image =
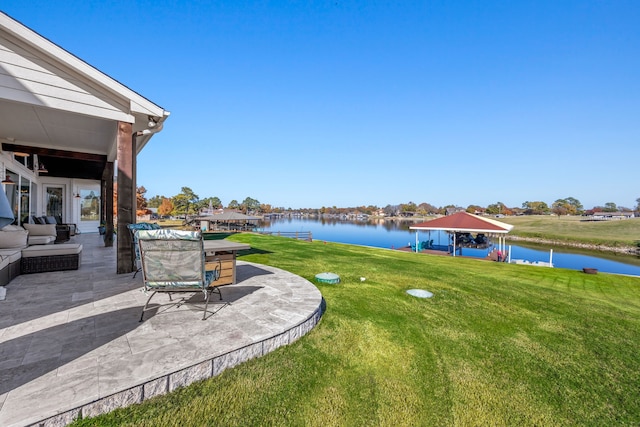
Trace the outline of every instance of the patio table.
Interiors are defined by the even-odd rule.
[[[218,263],[213,260],[220,259],[222,267],[221,275],[217,283],[218,285],[236,284],[236,259],[238,250],[246,250],[250,249],[250,245],[241,243],[233,242],[225,240],[204,240],[205,262],[208,267],[214,268]]]

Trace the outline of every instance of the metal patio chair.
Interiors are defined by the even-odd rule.
[[[140,254],[137,242],[137,237],[136,232],[140,230],[145,230],[162,229],[158,224],[152,223],[141,222],[141,223],[128,224],[127,227],[131,233],[133,248],[134,248],[136,267],[137,268],[132,278],[136,277],[137,273],[141,271],[140,260]]]
[[[221,301],[222,297],[219,287],[214,284],[220,277],[222,267],[220,259],[205,264],[205,255],[202,236],[201,232],[166,229],[158,230],[138,230],[137,235],[145,292],[152,292],[143,308],[140,321],[142,321],[151,299],[156,293],[168,293],[170,300],[173,293],[186,292],[195,293],[200,292],[204,293],[205,306],[202,320],[206,319],[209,301],[211,293],[218,292]],[[177,305],[181,305],[187,299],[183,298]],[[211,267],[210,271],[206,270],[205,266]]]

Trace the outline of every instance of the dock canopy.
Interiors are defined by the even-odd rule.
[[[514,226],[492,219],[475,215],[465,212],[458,212],[453,214],[410,226],[409,229],[416,231],[416,251],[418,238],[417,233],[422,230],[427,231],[445,231],[453,234],[453,254],[455,257],[456,245],[456,233],[480,233],[488,235],[496,234],[500,236],[499,241],[499,247],[504,253],[504,237]]]
[[[438,230],[454,232],[494,233],[505,234],[512,230],[513,225],[508,224],[495,220],[464,212],[459,212],[454,214],[438,218],[408,227],[413,230]]]

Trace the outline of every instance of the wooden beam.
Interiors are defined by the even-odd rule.
[[[114,207],[113,203],[114,189],[114,162],[107,162],[103,173],[101,197],[103,207],[101,215],[101,222],[105,224],[106,233],[104,239],[105,247],[113,247],[114,223]]]
[[[132,240],[131,235],[127,227],[128,224],[135,223],[135,176],[134,178],[136,157],[135,152],[136,142],[131,123],[118,122],[117,147],[117,161],[118,165],[117,182],[117,216],[118,220],[117,231],[117,273],[129,273],[135,271],[135,256],[132,245]]]
[[[2,151],[21,152],[31,154],[36,154],[40,156],[56,157],[98,162],[105,163],[108,157],[105,155],[77,152],[36,147],[19,145],[14,144],[2,143]]]

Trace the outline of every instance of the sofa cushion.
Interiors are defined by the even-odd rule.
[[[0,249],[6,249],[15,248],[19,249],[23,248],[27,246],[28,232],[23,229],[12,231],[5,231],[8,226],[0,232]]]
[[[56,228],[55,224],[30,224],[26,223],[22,226],[28,231],[30,236],[56,236],[57,234]]]
[[[19,249],[3,249],[1,250],[0,251],[0,258],[5,259],[7,259],[9,263],[12,263],[20,260],[21,256],[21,250]]]
[[[27,240],[27,244],[30,245],[46,245],[55,243],[56,237],[52,236],[33,236],[29,235]]]
[[[82,250],[82,244],[56,244],[58,245],[31,246],[22,250],[22,258],[31,257],[50,256],[80,254]]]

